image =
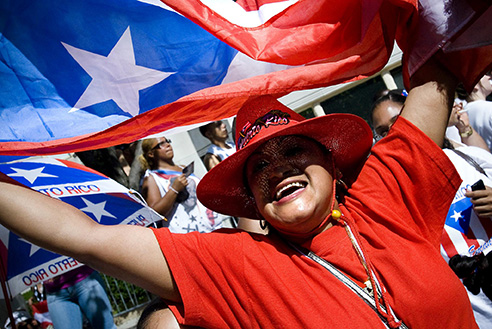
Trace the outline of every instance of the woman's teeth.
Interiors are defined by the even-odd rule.
[[[300,188],[304,188],[305,186],[306,185],[300,182],[293,182],[284,186],[276,192],[276,199],[279,200],[283,197],[292,193],[296,190]]]

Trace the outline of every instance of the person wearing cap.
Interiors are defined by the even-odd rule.
[[[252,98],[238,111],[236,137],[238,151],[224,160],[204,176],[197,189],[197,195],[206,207],[218,212],[266,221],[270,227],[270,235],[260,235],[232,229],[206,233],[172,234],[166,228],[152,229],[124,225],[108,226],[99,225],[79,211],[61,202],[9,183],[0,183],[0,222],[15,233],[45,248],[69,255],[106,273],[136,284],[167,300],[171,310],[180,324],[213,328],[477,328],[466,292],[461,283],[439,254],[439,243],[447,211],[461,180],[441,148],[457,80],[435,60],[431,60],[412,76],[411,87],[402,115],[392,127],[392,132],[372,149],[372,133],[367,123],[355,115],[333,114],[306,120],[271,97]]]

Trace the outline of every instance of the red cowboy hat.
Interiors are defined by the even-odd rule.
[[[309,137],[323,144],[331,153],[334,159],[336,167],[341,171],[346,183],[354,180],[368,155],[372,144],[372,132],[368,124],[360,117],[350,114],[331,114],[310,119],[306,119],[282,104],[272,96],[260,96],[247,101],[238,112],[236,120],[236,147],[238,151],[221,162],[209,171],[203,178],[197,188],[197,196],[204,206],[219,213],[235,216],[260,219],[254,200],[245,184],[244,175],[244,166],[248,158],[258,147],[271,138],[288,135],[297,135]]]

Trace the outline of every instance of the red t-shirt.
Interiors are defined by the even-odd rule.
[[[378,277],[388,292],[388,300],[396,314],[409,328],[477,328],[465,289],[439,253],[439,243],[447,211],[461,180],[451,163],[441,150],[417,128],[404,119],[398,119],[388,136],[376,145],[344,203],[343,213],[355,223],[353,228],[359,232],[366,257],[372,262]],[[232,230],[201,234],[172,235],[167,229],[153,230],[170,267],[183,300],[183,304],[169,305],[181,324],[215,328],[385,328],[377,314],[359,297],[320,265],[294,251],[277,235],[263,236]],[[343,272],[360,281],[365,281],[366,274],[343,227],[336,225],[303,245],[330,262]]]

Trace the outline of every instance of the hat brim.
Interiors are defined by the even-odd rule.
[[[372,146],[372,132],[368,124],[361,118],[352,114],[330,114],[323,116],[305,120],[276,131],[257,140],[253,140],[248,145],[222,161],[208,172],[202,179],[197,188],[197,195],[201,203],[206,207],[219,213],[239,217],[245,217],[255,219],[260,219],[254,199],[250,194],[244,182],[244,166],[249,156],[261,145],[272,138],[289,135],[297,135],[309,137],[323,144],[332,154],[337,168],[341,171],[346,183],[354,180],[367,157]]]

